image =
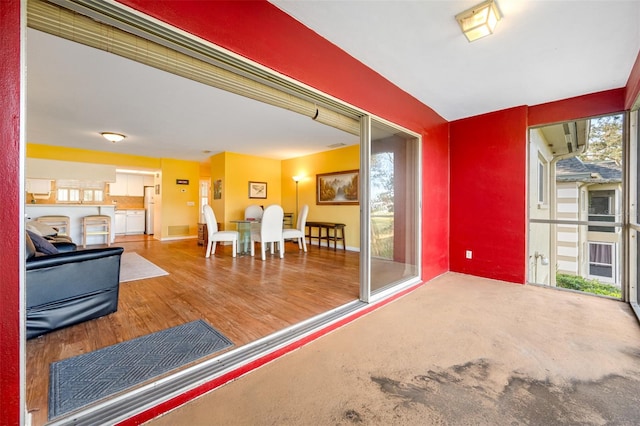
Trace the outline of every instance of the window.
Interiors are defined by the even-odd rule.
[[[76,203],[80,201],[80,190],[75,188],[58,188],[56,192],[57,194],[57,201],[60,202]]]
[[[597,243],[589,242],[589,275],[594,278],[603,279],[606,281],[613,282],[615,277],[614,258],[614,244],[608,243]]]
[[[84,189],[83,192],[83,201],[86,202],[102,202],[103,200],[103,192],[102,190],[94,189]]]
[[[596,191],[590,191],[589,196],[588,221],[615,222],[615,190],[598,190]],[[590,225],[588,228],[589,231],[598,232],[607,232],[611,233],[615,232],[615,227],[599,226],[594,226]]]
[[[201,224],[205,222],[203,211],[204,206],[210,204],[209,200],[210,186],[209,180],[201,180],[199,186],[200,210],[200,216],[199,220]],[[221,191],[221,184],[220,180],[215,182],[218,183],[218,191]],[[214,198],[215,200],[215,193]],[[220,196],[221,198],[221,193]]]
[[[546,204],[547,200],[546,201],[547,171],[547,167],[546,163],[543,158],[539,157],[538,160],[538,186],[537,190],[538,194],[538,203],[542,205]]]

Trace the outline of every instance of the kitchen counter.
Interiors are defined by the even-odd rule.
[[[106,215],[111,217],[111,232],[110,241],[113,242],[115,238],[115,205],[81,204],[39,204],[26,204],[25,209],[26,221],[33,220],[40,216],[59,215],[68,216],[70,219],[70,236],[75,244],[82,244],[82,217],[90,215]],[[104,244],[104,236],[89,236],[87,240],[87,245],[98,244]]]

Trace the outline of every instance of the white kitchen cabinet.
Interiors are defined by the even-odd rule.
[[[26,189],[28,193],[33,194],[36,199],[36,196],[41,196],[49,198],[51,190],[51,181],[46,179],[26,179]]]
[[[137,196],[141,197],[144,196],[144,178],[142,175],[121,173],[116,173],[116,181],[109,184],[110,196]]]
[[[137,234],[143,234],[145,230],[145,209],[135,209],[133,210],[126,210],[126,235]]]
[[[115,214],[115,234],[118,235],[122,235],[126,234],[126,211],[116,211]]]
[[[144,179],[143,175],[135,175],[131,174],[133,175],[128,175],[127,190],[129,196],[137,196],[141,197],[144,196]]]
[[[152,175],[143,175],[144,180],[143,185],[146,186],[154,186],[154,176]]]
[[[109,183],[109,194],[112,196],[127,196],[127,189],[128,175],[120,173],[116,173],[116,181]]]

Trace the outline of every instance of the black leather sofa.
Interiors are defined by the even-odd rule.
[[[118,303],[120,267],[120,259],[124,249],[119,247],[100,248],[75,251],[63,251],[53,254],[38,253],[30,237],[26,233],[26,303],[27,307],[26,318],[27,340],[57,329],[106,315],[117,311]],[[67,243],[59,242],[63,250],[73,249]]]

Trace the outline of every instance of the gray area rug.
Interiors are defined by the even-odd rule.
[[[160,276],[169,275],[166,271],[160,268],[135,252],[124,252],[121,259],[120,282],[124,282],[138,280]]]
[[[54,418],[156,377],[179,367],[233,345],[231,341],[203,320],[199,320],[154,333],[88,353],[53,363],[50,368],[49,409],[48,415],[50,420]]]

